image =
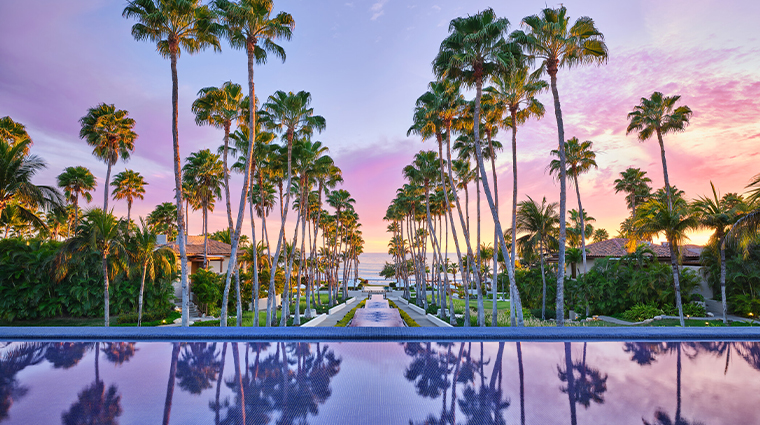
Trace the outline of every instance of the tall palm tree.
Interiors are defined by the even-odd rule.
[[[489,8],[475,15],[452,20],[449,27],[449,35],[441,44],[440,50],[433,63],[433,68],[436,76],[459,81],[470,87],[474,86],[476,90],[473,119],[473,129],[477,159],[481,172],[485,169],[482,150],[480,144],[480,114],[483,83],[491,78],[503,64],[497,57],[509,52],[510,47],[503,38],[510,24],[506,18],[497,18],[493,10]],[[486,174],[482,173],[483,186],[503,252],[508,252],[501,225]],[[516,306],[518,327],[523,325],[522,309],[519,294],[513,279],[510,283],[514,296],[512,302]],[[508,274],[515,276],[510,260],[507,265]]]
[[[61,250],[64,259],[69,259],[72,253],[93,250],[100,254],[104,287],[104,326],[108,327],[110,318],[109,276],[114,275],[116,270],[126,267],[123,259],[127,257],[126,249],[120,223],[113,215],[98,208],[85,212],[83,222],[77,232],[76,236],[66,241]],[[109,263],[115,267],[109,273]]]
[[[253,63],[262,64],[266,63],[269,52],[284,61],[286,57],[285,50],[274,41],[279,39],[290,40],[295,23],[292,16],[284,11],[272,17],[274,5],[272,0],[241,0],[234,2],[227,0],[214,0],[212,4],[217,11],[224,25],[225,35],[234,49],[246,49],[247,56],[249,115],[247,121],[251,129],[242,189],[234,237],[232,241],[231,253],[232,259],[228,267],[221,316],[221,326],[226,326],[227,310],[225,303],[228,297],[232,273],[236,265],[238,244],[242,228],[245,207],[249,185],[256,129],[256,114]],[[238,322],[241,321],[242,312],[238,311]],[[271,273],[273,282],[275,273]]]
[[[80,119],[81,129],[78,137],[86,140],[87,144],[93,147],[93,155],[107,164],[107,172],[104,187],[104,204],[103,211],[108,211],[108,206],[110,178],[112,168],[120,158],[125,161],[129,159],[131,153],[134,149],[134,143],[138,136],[133,130],[135,123],[134,119],[129,118],[127,110],[117,110],[113,104],[102,103],[88,110],[88,114]]]
[[[162,57],[170,59],[172,84],[172,127],[173,157],[178,237],[177,242],[179,247],[181,266],[180,278],[182,290],[182,327],[189,326],[189,294],[186,246],[185,222],[183,212],[181,162],[178,131],[178,84],[177,61],[183,51],[189,54],[194,54],[212,46],[215,51],[221,50],[217,34],[221,28],[214,21],[214,15],[208,6],[201,5],[201,0],[131,0],[121,14],[126,18],[134,18],[139,22],[132,26],[131,32],[133,37],[140,42],[146,40],[156,43],[158,52]]]
[[[143,298],[146,276],[154,281],[158,270],[166,273],[171,270],[171,266],[176,263],[174,252],[167,246],[158,246],[156,236],[142,218],[140,218],[140,225],[130,237],[128,243],[130,257],[134,263],[140,267],[141,271],[141,280],[138,303],[138,328],[141,324],[143,305]]]
[[[24,149],[24,155],[28,154],[29,149],[33,144],[29,135],[28,134],[24,125],[15,121],[8,116],[0,118],[0,140],[4,141],[8,144],[12,146],[18,143],[29,140],[29,142]]]
[[[517,140],[516,136],[518,124],[524,124],[529,118],[541,119],[545,112],[544,106],[534,97],[548,88],[548,84],[534,75],[530,75],[527,66],[507,66],[503,71],[492,79],[493,86],[486,88],[485,91],[493,96],[508,109],[509,115],[501,124],[506,128],[511,128],[512,134],[513,193],[512,200],[512,234],[515,235],[517,231],[517,196],[518,190],[517,179]],[[516,257],[516,244],[512,244],[511,260],[514,271]],[[494,180],[496,182],[495,161],[492,161]],[[498,211],[498,194],[495,193],[497,206]],[[495,302],[494,296],[494,317],[496,317]],[[492,158],[495,153],[491,152]],[[493,147],[489,146],[492,152]],[[494,185],[496,193],[496,184]]]
[[[321,116],[315,115],[313,110],[310,106],[312,98],[310,93],[303,91],[297,93],[278,91],[271,95],[263,106],[262,119],[266,127],[283,133],[287,141],[287,167],[285,197],[284,203],[281,202],[282,210],[281,224],[274,256],[274,264],[278,263],[285,238],[285,225],[290,204],[292,180],[292,154],[294,137],[310,136],[315,130],[319,132],[325,129],[326,125],[325,119]],[[270,287],[274,287],[275,274],[272,273],[270,279]]]
[[[674,201],[668,174],[663,138],[664,134],[684,131],[689,122],[692,112],[688,106],[674,107],[680,99],[680,95],[666,96],[659,92],[655,92],[648,98],[641,98],[639,105],[635,106],[633,111],[628,114],[629,124],[625,134],[637,132],[637,138],[642,142],[648,140],[652,135],[656,135],[660,146],[668,209],[671,210]]]
[[[541,61],[537,74],[547,73],[550,78],[550,85],[553,97],[558,134],[560,196],[559,209],[559,241],[557,287],[557,326],[564,326],[564,280],[566,225],[565,221],[566,207],[566,157],[564,147],[565,136],[564,126],[557,85],[557,75],[559,68],[564,66],[571,67],[595,63],[600,64],[606,62],[608,54],[603,34],[597,29],[593,20],[589,17],[579,17],[571,27],[565,6],[555,9],[546,7],[540,14],[525,17],[522,22],[526,31],[518,30],[512,33],[510,38],[520,44],[528,55]]]
[[[220,87],[206,87],[199,90],[197,99],[192,103],[192,110],[196,117],[196,125],[203,125],[207,124],[224,130],[222,157],[224,172],[224,187],[228,226],[231,232],[234,227],[232,217],[230,199],[228,157],[230,129],[233,121],[245,122],[244,110],[248,105],[240,85],[227,81]]]
[[[615,180],[615,193],[623,192],[627,194],[626,199],[628,208],[632,209],[632,217],[635,217],[637,205],[646,201],[651,194],[651,188],[649,184],[652,180],[646,176],[646,172],[638,168],[629,167],[624,171],[620,173],[621,177]]]
[[[75,213],[75,217],[73,226],[75,230],[79,223],[79,200],[80,196],[85,199],[88,203],[92,201],[91,191],[95,190],[96,182],[96,178],[86,167],[80,166],[72,166],[65,169],[57,178],[57,185],[64,190],[64,194],[67,200],[73,204]]]
[[[44,229],[45,225],[37,215],[37,209],[41,207],[47,210],[63,207],[63,198],[55,187],[36,185],[32,183],[32,178],[47,167],[44,161],[36,155],[27,155],[23,152],[28,151],[31,141],[27,139],[11,145],[4,140],[0,140],[0,216],[10,203],[15,202],[15,207],[17,211],[24,219]]]
[[[538,246],[543,288],[542,295],[542,320],[545,320],[546,296],[546,289],[545,268],[544,263],[548,245],[547,241],[555,233],[559,218],[556,210],[559,204],[555,203],[547,203],[545,196],[540,205],[529,196],[527,201],[522,201],[519,205],[517,216],[517,230],[528,233],[529,234],[522,237],[533,246]]]
[[[714,230],[711,241],[719,251],[721,296],[722,298],[723,320],[724,324],[728,325],[727,316],[726,283],[726,265],[725,252],[726,244],[725,238],[731,227],[741,216],[743,207],[746,206],[741,196],[734,194],[727,194],[722,197],[719,197],[714,185],[711,181],[712,197],[706,196],[702,196],[693,202],[693,206],[698,217],[701,227]]]
[[[223,164],[218,155],[213,154],[208,148],[200,151],[193,153],[186,159],[186,163],[183,167],[183,179],[187,181],[192,191],[192,198],[196,199],[203,212],[204,257],[204,268],[208,267],[207,249],[208,239],[208,214],[209,210],[213,212],[214,202],[215,199],[221,199],[221,188],[224,183],[224,178],[225,174]]]
[[[128,169],[115,175],[114,180],[111,184],[114,188],[112,195],[116,201],[117,200],[126,199],[128,207],[127,224],[131,223],[131,208],[134,199],[144,199],[145,190],[144,187],[148,184],[140,173]]]
[[[345,226],[342,220],[341,214],[352,210],[356,201],[347,190],[343,189],[331,191],[327,198],[327,203],[336,210],[336,244],[333,253],[333,257],[337,257],[340,244],[342,243],[344,238],[342,236],[345,232]],[[343,298],[347,300],[347,283],[344,279],[343,286]],[[337,264],[335,267],[335,271],[337,274]]]
[[[664,191],[660,190],[660,194],[655,196],[639,208],[639,213],[634,223],[638,232],[645,237],[651,237],[660,233],[664,233],[668,243],[670,253],[676,299],[676,305],[679,312],[680,326],[684,326],[683,312],[679,276],[679,263],[680,253],[679,248],[687,238],[686,232],[698,228],[699,222],[694,210],[679,193],[675,193],[672,205],[667,202],[667,194],[673,190]]]

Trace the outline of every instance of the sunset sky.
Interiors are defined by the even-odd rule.
[[[560,70],[558,80],[567,136],[594,141],[599,169],[581,178],[580,187],[586,211],[613,236],[627,213],[623,194],[614,194],[613,181],[628,166],[645,169],[656,188],[664,185],[657,141],[642,143],[625,134],[627,112],[653,91],[682,96],[682,102],[695,112],[686,132],[664,138],[671,182],[692,198],[709,193],[711,179],[721,193],[740,192],[758,171],[760,136],[760,79],[759,1],[563,1],[572,19],[590,15],[604,35],[610,51],[607,65]],[[431,64],[452,18],[475,13],[489,6],[512,23],[510,31],[519,28],[522,17],[540,12],[546,1],[523,1],[277,0],[276,7],[292,14],[297,24],[291,41],[281,43],[288,55],[284,65],[275,60],[254,69],[257,94],[262,99],[277,90],[312,92],[314,111],[327,119],[327,130],[315,138],[326,144],[345,177],[344,188],[352,193],[362,223],[367,252],[385,252],[388,239],[382,217],[397,188],[404,183],[401,170],[419,150],[436,148],[435,144],[407,136],[415,101],[433,78]],[[55,178],[66,166],[85,165],[97,176],[99,186],[91,206],[102,205],[102,187],[107,167],[92,156],[90,147],[78,137],[80,117],[102,101],[129,111],[139,135],[131,161],[114,166],[114,174],[127,168],[141,172],[149,183],[145,200],[134,202],[132,216],[145,216],[159,203],[172,200],[171,85],[169,61],[160,57],[152,43],[135,41],[129,33],[134,22],[120,16],[126,2],[111,0],[27,0],[0,2],[0,112],[25,125],[34,142],[32,152],[47,161],[49,168],[35,179],[38,184],[55,184]],[[246,82],[246,56],[223,41],[221,54],[208,51],[192,56],[184,53],[179,61],[179,132],[182,158],[199,149],[219,147],[223,131],[195,125],[190,106],[201,87],[218,86],[229,80],[242,84]],[[559,188],[545,170],[558,141],[550,93],[540,96],[547,109],[546,117],[518,129],[519,198],[558,200]],[[506,150],[498,161],[502,221],[509,225],[511,167]],[[208,227],[214,231],[226,225],[223,202],[219,202]],[[201,211],[190,216],[190,233],[201,233]],[[231,187],[234,211],[243,178],[234,176]],[[112,202],[117,215],[126,215],[126,202]],[[705,243],[708,233],[692,234],[692,243]],[[484,218],[483,235],[492,235],[492,223]],[[578,208],[571,191],[567,207]],[[496,137],[506,143],[510,136],[503,132]]]

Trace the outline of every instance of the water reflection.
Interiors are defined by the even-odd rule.
[[[0,423],[126,424],[161,423],[267,424],[288,425],[351,423],[394,423],[456,425],[525,423],[576,424],[623,423],[657,425],[684,425],[757,422],[754,409],[760,392],[760,345],[756,342],[711,342],[611,343],[528,343],[482,342],[328,343],[259,342],[241,343],[136,343],[114,342],[82,343],[0,343]],[[390,410],[391,416],[378,416]]]

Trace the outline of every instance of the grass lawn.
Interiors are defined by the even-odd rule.
[[[453,301],[455,312],[457,314],[463,314],[465,307],[465,299],[458,299],[454,298]],[[502,311],[509,311],[510,307],[510,301],[497,301],[497,310]],[[492,299],[484,299],[484,305],[487,311],[491,311],[492,305]],[[470,299],[470,307],[477,309],[477,299]],[[431,302],[432,298],[429,294],[428,297],[428,302]],[[414,303],[415,298],[411,299],[410,303]]]
[[[689,319],[685,319],[685,327],[724,327],[722,320],[712,320],[708,321]],[[644,325],[639,325],[637,326],[657,327],[680,326],[680,323],[678,319],[665,319],[661,320],[655,320],[648,324]],[[760,324],[755,323],[755,324],[744,322],[730,321],[729,326],[737,327],[756,326],[760,326]]]

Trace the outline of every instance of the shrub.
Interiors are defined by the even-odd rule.
[[[682,304],[683,312],[684,316],[701,317],[706,317],[706,312],[704,307],[700,305],[692,303]],[[676,306],[668,306],[663,309],[667,315],[673,316],[677,316],[678,312]]]
[[[142,323],[160,321],[168,318],[173,311],[173,309],[166,309],[161,311],[147,311],[143,312],[142,319]],[[138,312],[132,312],[119,315],[116,321],[117,324],[136,324],[138,321]]]
[[[389,300],[388,299],[389,305],[392,308],[397,309],[403,321],[406,323],[407,327],[420,327],[420,325],[415,321],[403,310],[398,308],[398,307],[393,301]]]
[[[554,305],[547,304],[547,307],[545,311],[545,319],[547,320],[556,318],[556,310]],[[542,313],[541,308],[537,308],[535,309],[530,309],[530,315],[538,319],[541,319]]]
[[[640,322],[664,314],[662,310],[656,306],[651,304],[642,304],[640,303],[635,305],[631,308],[622,313],[621,317],[625,320],[632,322]]]

